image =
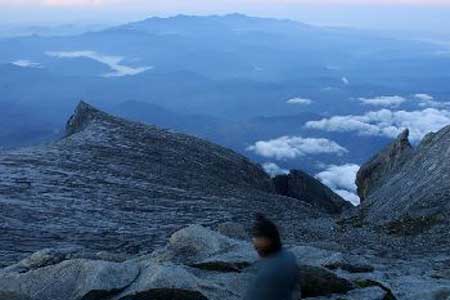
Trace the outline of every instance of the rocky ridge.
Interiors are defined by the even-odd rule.
[[[5,266],[43,248],[80,245],[93,254],[105,250],[115,253],[131,255],[149,251],[162,244],[171,233],[184,226],[195,223],[211,226],[224,222],[235,221],[248,226],[255,211],[264,212],[280,222],[289,239],[321,240],[332,235],[335,227],[333,218],[304,201],[276,194],[273,182],[263,169],[237,153],[206,141],[190,136],[114,117],[81,101],[67,125],[66,137],[52,144],[0,153],[0,265]]]
[[[404,131],[395,141],[361,168],[357,176],[358,193],[362,200],[361,212],[364,216],[364,222],[371,224],[384,225],[390,232],[401,234],[412,235],[426,233],[435,240],[440,239],[442,243],[449,241],[450,185],[450,125],[435,133],[428,134],[417,147],[413,148],[408,140],[408,130]]]
[[[415,148],[408,142],[408,131],[403,132],[393,143],[360,168],[357,178],[358,192],[362,200],[361,208],[352,208],[333,192],[305,173],[294,170],[288,175],[272,179],[257,165],[237,153],[197,138],[113,117],[82,102],[66,126],[67,136],[52,144],[0,153],[0,300],[100,299],[104,300],[145,299],[240,299],[257,268],[258,260],[248,240],[247,229],[256,211],[265,213],[279,224],[288,248],[296,255],[302,275],[299,285],[305,299],[337,299],[388,300],[397,299],[450,300],[449,178],[450,174],[450,126],[429,135]]]

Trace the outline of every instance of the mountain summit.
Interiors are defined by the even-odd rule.
[[[16,260],[18,256],[48,247],[72,245],[81,245],[94,252],[103,250],[132,253],[150,250],[165,240],[169,234],[187,224],[198,223],[211,226],[225,221],[238,221],[248,225],[255,212],[263,212],[281,221],[288,235],[296,235],[315,240],[323,238],[314,228],[315,224],[325,224],[326,230],[318,230],[325,235],[330,235],[329,226],[333,226],[332,218],[319,207],[311,205],[312,199],[296,199],[276,194],[275,185],[261,167],[233,151],[198,138],[114,117],[81,101],[67,124],[65,138],[51,144],[0,153],[0,223],[2,227],[0,234],[0,253],[5,263]]]

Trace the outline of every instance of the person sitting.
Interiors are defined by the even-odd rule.
[[[299,278],[298,267],[295,256],[290,252],[283,248],[279,232],[276,225],[264,216],[258,213],[252,229],[252,242],[255,249],[261,258],[257,265],[257,273],[255,279],[251,283],[243,300],[286,300],[299,299],[300,295],[297,286]]]

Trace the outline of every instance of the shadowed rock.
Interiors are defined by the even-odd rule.
[[[450,241],[449,229],[450,225],[448,215],[450,208],[450,151],[450,125],[435,133],[429,133],[414,150],[408,141],[408,131],[406,130],[389,146],[374,158],[361,167],[357,177],[358,193],[363,200],[361,210],[365,215],[365,221],[369,224],[383,224],[387,232],[399,235],[417,235],[436,229],[436,235],[427,233],[429,242],[440,241]]]
[[[409,131],[407,128],[399,135],[397,139],[378,154],[363,165],[361,167],[357,174],[356,183],[358,188],[357,192],[362,202],[376,189],[383,184],[383,182],[389,179],[390,175],[398,171],[407,160],[412,152],[412,147],[408,139]]]
[[[93,296],[97,299],[114,294],[131,284],[139,274],[139,269],[136,265],[112,263],[100,261],[78,260],[68,260],[55,265],[48,266],[24,273],[20,273],[8,272],[0,275],[0,290],[4,293],[9,293],[15,295],[19,298],[23,296],[33,300],[45,300],[94,299]]]
[[[291,170],[289,174],[283,175],[279,175],[273,178],[276,192],[279,194],[290,197],[300,199],[309,203],[315,207],[323,210],[329,213],[336,214],[341,213],[343,209],[351,207],[351,204],[332,191],[332,190],[313,177],[299,170]]]

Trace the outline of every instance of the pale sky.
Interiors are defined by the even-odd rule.
[[[170,16],[182,13],[198,15],[231,13],[235,12],[258,16],[288,18],[313,24],[388,30],[406,30],[442,33],[450,33],[450,0],[155,0],[8,0],[0,0],[0,25],[14,23],[40,24],[87,23],[105,23],[118,24],[136,20],[151,16]]]

